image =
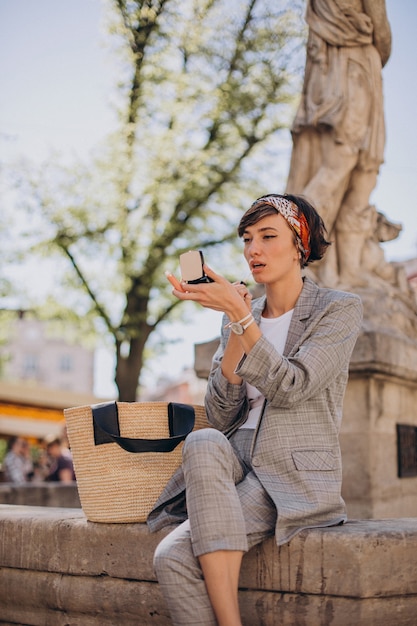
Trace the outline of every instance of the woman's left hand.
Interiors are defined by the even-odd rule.
[[[247,305],[249,309],[251,308],[251,304],[252,296],[249,291],[246,285],[243,281],[237,281],[231,284],[233,285],[233,286],[244,301]]]

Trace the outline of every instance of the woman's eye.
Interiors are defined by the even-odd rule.
[[[276,237],[276,235],[264,235],[264,239],[271,239]]]

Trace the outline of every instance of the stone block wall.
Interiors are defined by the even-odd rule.
[[[145,524],[102,524],[87,522],[81,510],[0,505],[0,624],[43,626],[168,626],[171,622],[153,571],[152,560],[155,547],[167,531],[151,534]],[[417,611],[417,519],[388,519],[384,520],[353,520],[342,526],[304,531],[287,544],[279,549],[271,538],[245,554],[241,573],[239,596],[243,626],[415,626]]]

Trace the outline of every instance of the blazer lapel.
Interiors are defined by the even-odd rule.
[[[306,277],[304,279],[304,285],[296,304],[288,332],[287,339],[283,355],[287,357],[298,343],[305,330],[306,323],[311,314],[312,309],[318,293],[319,288],[312,280]]]
[[[264,308],[266,299],[266,298],[265,294],[259,298],[253,301],[252,309],[252,313],[254,317],[257,324],[259,325]]]

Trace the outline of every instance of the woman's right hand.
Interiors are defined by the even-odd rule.
[[[212,270],[206,265],[204,265],[204,270],[207,276],[211,278],[213,282],[195,284],[183,282],[180,283],[181,289],[174,288],[173,293],[176,297],[182,300],[191,300],[200,304],[201,306],[226,313],[231,318],[240,319],[251,310],[251,300],[249,292],[245,284],[239,283],[231,283],[226,279]]]

